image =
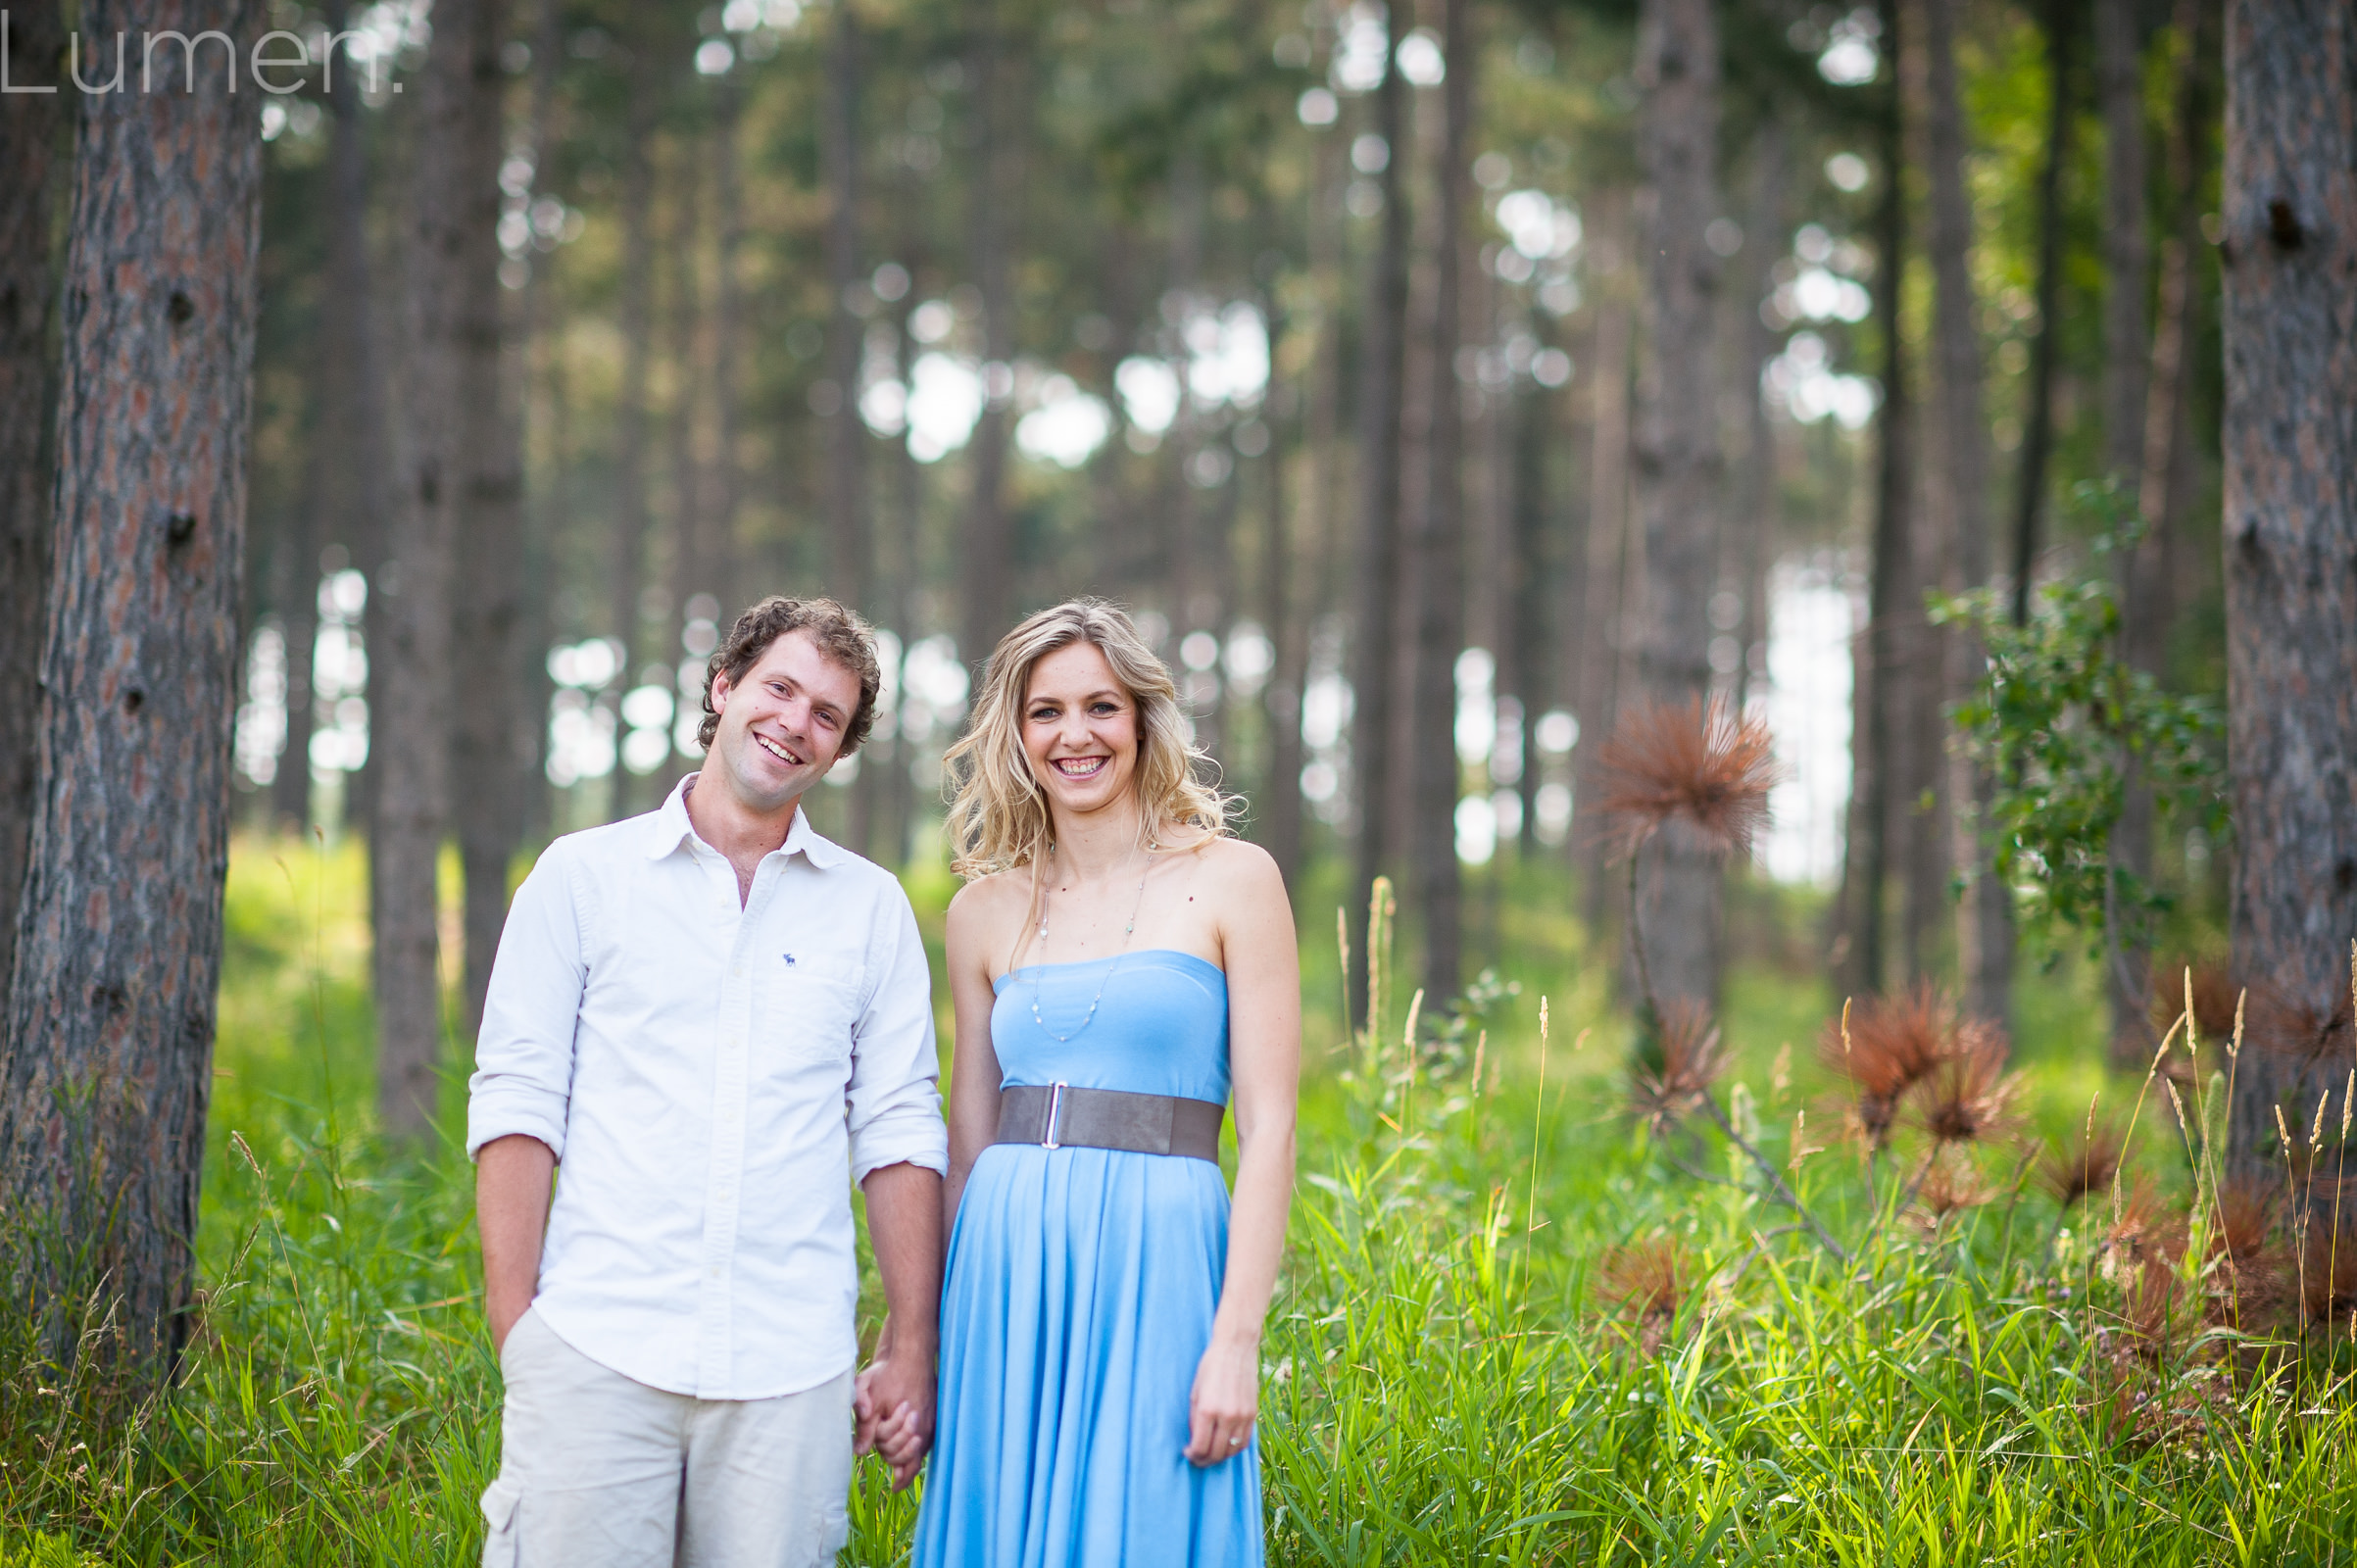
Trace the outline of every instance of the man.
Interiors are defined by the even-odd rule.
[[[487,1568],[655,1568],[675,1563],[744,1568],[831,1563],[844,1542],[854,1440],[879,1445],[905,1487],[931,1432],[946,1135],[940,1114],[927,962],[908,899],[893,876],[816,836],[798,802],[870,729],[881,676],[869,631],[835,602],[771,598],[744,612],[709,663],[701,740],[709,756],[656,812],[557,840],[516,892],[490,980],[468,1107],[490,1326],[506,1381],[502,1469],[484,1494]],[[846,1161],[862,1190],[889,1315],[876,1361],[855,1386],[857,1271]]]

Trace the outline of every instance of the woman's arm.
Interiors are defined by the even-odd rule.
[[[1282,1254],[1295,1170],[1295,1140],[1301,1027],[1298,941],[1281,874],[1272,859],[1256,847],[1228,843],[1214,847],[1222,872],[1214,881],[1223,966],[1229,979],[1231,1069],[1239,1150],[1224,1284],[1209,1346],[1201,1361],[1194,1388],[1187,1457],[1201,1466],[1229,1458],[1249,1442],[1257,1407],[1259,1344]]]
[[[955,1014],[955,1042],[948,1108],[950,1147],[949,1170],[943,1189],[943,1236],[951,1237],[964,1185],[978,1155],[995,1138],[1002,1074],[990,1037],[991,1013],[996,1000],[990,973],[991,945],[1002,933],[1003,921],[995,918],[1003,890],[993,886],[996,878],[967,885],[951,903],[946,923],[947,966]]]

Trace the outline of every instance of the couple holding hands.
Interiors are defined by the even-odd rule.
[[[944,1126],[928,964],[908,897],[892,874],[817,836],[798,803],[871,728],[881,676],[870,629],[833,601],[770,598],[740,615],[707,671],[702,765],[654,812],[556,840],[515,895],[489,986],[468,1107],[489,1318],[506,1384],[501,1470],[484,1494],[486,1568],[746,1568],[831,1563],[844,1543],[854,1447],[880,1451],[903,1487],[930,1460],[912,1557],[918,1568],[1261,1564],[1256,1416],[1259,1340],[1279,1262],[1293,1175],[1300,1021],[1296,936],[1277,867],[1228,833],[1227,804],[1198,776],[1171,676],[1119,609],[1081,600],[1031,615],[993,651],[966,734],[953,750],[952,866],[968,881],[950,906],[946,946],[957,1048]],[[856,1372],[859,1269],[846,1165],[860,1190],[888,1313],[869,1367]],[[1217,1159],[1231,1093],[1238,1147],[1233,1209]]]

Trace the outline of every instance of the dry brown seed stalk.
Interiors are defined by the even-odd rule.
[[[1723,700],[1695,698],[1682,704],[1646,704],[1624,714],[1600,756],[1602,791],[1596,809],[1614,824],[1614,835],[1630,850],[1673,820],[1687,821],[1704,845],[1722,854],[1744,852],[1768,816],[1768,795],[1778,776],[1771,734],[1760,719],[1736,714]]]

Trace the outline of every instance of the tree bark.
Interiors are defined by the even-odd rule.
[[[833,412],[822,418],[826,445],[830,594],[857,612],[865,612],[873,566],[865,495],[864,431],[857,407],[864,320],[853,308],[853,290],[864,287],[859,236],[860,171],[859,158],[860,41],[859,17],[851,0],[838,0],[829,56],[820,139],[829,202],[826,247],[831,307],[825,354],[826,376],[839,389]],[[845,842],[855,853],[866,855],[877,782],[862,771],[850,782]]]
[[[1972,213],[1965,169],[1967,143],[1954,51],[1960,0],[1925,0],[1922,13],[1927,86],[1924,129],[1929,176],[1929,256],[1934,276],[1935,439],[1928,445],[1937,467],[1932,493],[1944,501],[1954,587],[1971,589],[1989,582],[1993,557],[1989,498],[1989,454],[1984,409],[1985,367],[1970,267]],[[1954,862],[1966,878],[1958,924],[1958,964],[1965,1006],[1972,1015],[2008,1023],[2014,938],[2010,891],[1993,875],[1993,849],[1980,838],[1994,780],[1960,749],[1951,749],[1949,773]],[[1950,635],[1944,649],[1947,701],[1957,701],[1976,683],[1986,660],[1977,638]]]
[[[1021,140],[1006,21],[997,0],[974,0],[973,73],[979,169],[971,208],[973,256],[982,302],[986,379],[993,366],[1010,376],[1016,323],[1010,274],[1010,233],[1019,201]],[[958,656],[976,670],[1009,623],[1014,602],[1013,537],[1004,492],[1011,399],[986,394],[985,404],[969,439],[971,489],[962,543],[963,610]]]
[[[250,98],[233,95],[215,47],[193,60],[160,47],[153,91],[79,95],[63,310],[53,560],[36,733],[38,777],[0,1074],[0,1203],[10,1214],[8,1283],[35,1311],[48,1351],[63,1362],[76,1354],[77,1308],[96,1293],[120,1300],[120,1336],[90,1348],[160,1381],[186,1336],[221,942],[257,270],[261,149]],[[102,37],[138,27],[225,33],[237,71],[263,23],[258,4],[88,1],[79,20]]]
[[[1612,730],[1627,692],[1624,655],[1632,554],[1630,386],[1635,315],[1627,297],[1632,247],[1628,243],[1628,202],[1623,192],[1606,190],[1591,206],[1590,283],[1597,295],[1590,387],[1592,440],[1588,527],[1586,531],[1579,662],[1575,689],[1579,734],[1573,839],[1580,866],[1583,918],[1592,938],[1600,937],[1613,895],[1606,867],[1609,835],[1576,814],[1601,792],[1598,757]]]
[[[1453,826],[1461,774],[1453,741],[1456,701],[1455,664],[1464,645],[1464,416],[1454,365],[1460,337],[1464,200],[1470,160],[1467,150],[1476,53],[1466,0],[1446,0],[1439,159],[1434,183],[1433,286],[1425,361],[1425,474],[1406,543],[1413,674],[1409,695],[1415,744],[1408,748],[1414,904],[1423,938],[1422,981],[1427,997],[1436,1007],[1457,993],[1461,960],[1461,881]]]
[[[1263,842],[1297,897],[1305,860],[1305,808],[1301,783],[1304,756],[1301,717],[1313,625],[1325,609],[1334,563],[1333,541],[1337,523],[1337,455],[1341,397],[1342,136],[1330,128],[1315,137],[1305,228],[1309,278],[1316,302],[1305,390],[1303,489],[1299,507],[1288,508],[1280,492],[1271,517],[1273,564],[1283,578],[1270,584],[1271,611],[1281,605],[1284,618],[1271,627],[1277,658],[1263,702],[1270,732],[1270,769],[1262,805]]]
[[[70,99],[54,90],[0,97],[0,988],[4,988],[13,963],[16,908],[25,874],[36,788],[35,715],[50,576],[53,404],[56,357],[51,339],[53,221],[58,188],[66,170],[62,141]],[[62,81],[63,28],[55,0],[10,10],[4,22],[11,74],[21,83],[52,86]]]
[[[716,82],[713,138],[714,200],[717,220],[713,333],[712,411],[717,458],[711,478],[704,580],[695,586],[713,594],[721,612],[715,618],[723,635],[741,607],[741,592],[723,590],[723,585],[736,581],[737,516],[742,491],[737,449],[740,425],[740,325],[743,319],[743,289],[738,268],[744,237],[741,163],[742,89],[733,71]]]
[[[621,178],[622,264],[618,307],[623,356],[614,425],[614,551],[609,622],[623,651],[619,681],[625,689],[634,683],[644,650],[642,606],[649,581],[649,541],[652,525],[647,473],[654,321],[653,147],[662,78],[660,54],[662,24],[643,11],[633,18],[627,36],[627,121]],[[617,765],[612,777],[615,814],[632,810],[643,799],[627,769]]]
[[[2031,348],[2029,405],[2022,443],[2013,524],[2012,617],[2016,625],[2027,624],[2053,433],[2053,387],[2057,349],[2062,238],[2061,177],[2070,157],[2076,111],[2072,99],[2073,53],[2078,26],[2075,0],[2046,0],[2043,28],[2048,59],[2049,94],[2046,157],[2038,184],[2038,257],[2036,289],[2038,330]]]
[[[1781,107],[1769,116],[1754,138],[1746,288],[1736,304],[1741,318],[1739,366],[1745,417],[1745,440],[1729,529],[1738,537],[1731,555],[1742,606],[1733,633],[1740,654],[1734,676],[1734,704],[1739,712],[1748,705],[1755,655],[1763,660],[1768,614],[1766,580],[1776,559],[1780,522],[1777,493],[1775,436],[1759,382],[1768,363],[1782,352],[1782,336],[1768,325],[1761,307],[1772,286],[1772,265],[1788,244],[1791,174],[1791,138]]]
[[[2103,418],[2104,473],[2124,488],[2136,484],[2140,472],[2151,338],[2146,318],[2150,267],[2140,25],[2133,0],[2095,0],[2094,21],[2097,94],[2105,128],[2106,169]],[[2111,1002],[2113,1060],[2125,1068],[2149,1057],[2149,950],[2142,937],[2115,928],[2106,935],[2111,957],[2105,978]],[[2157,674],[2155,628],[2141,624],[2151,610],[2148,574],[2163,546],[2149,535],[2115,558],[2124,615],[2122,650],[2131,662],[2147,673]],[[2114,866],[2141,883],[2152,871],[2153,795],[2130,757],[2126,761],[2122,812],[2110,838]]]
[[[1849,834],[1857,863],[1850,907],[1853,924],[1848,951],[1853,967],[1847,989],[1862,993],[1881,992],[1891,979],[1886,946],[1886,904],[1903,836],[1906,771],[1904,746],[1916,695],[1909,678],[1907,623],[1922,613],[1909,597],[1919,584],[1910,515],[1912,418],[1897,285],[1905,265],[1904,199],[1895,130],[1898,97],[1894,83],[1887,109],[1881,194],[1876,217],[1875,313],[1883,349],[1883,400],[1877,422],[1877,476],[1869,583],[1866,675],[1855,687],[1862,741],[1855,754]]]
[[[438,971],[437,858],[450,826],[452,647],[455,530],[467,480],[458,408],[465,380],[466,281],[475,236],[465,182],[471,165],[467,137],[479,14],[492,0],[440,0],[418,90],[414,194],[406,252],[408,355],[401,452],[383,580],[382,645],[371,649],[374,744],[381,772],[371,871],[376,916],[372,964],[378,1034],[378,1117],[387,1134],[410,1139],[423,1135],[434,1117],[442,1029]]]
[[[464,875],[464,1035],[476,1032],[507,905],[509,864],[523,842],[532,781],[538,770],[537,715],[528,701],[532,657],[524,635],[527,623],[519,378],[508,293],[498,280],[499,168],[506,154],[505,78],[500,54],[506,31],[506,0],[479,0],[474,9],[457,168],[461,252],[455,259],[457,300],[460,496],[454,607],[452,799]]]
[[[2227,99],[2223,197],[2226,375],[2224,541],[2228,652],[2228,755],[2235,832],[2231,924],[2234,977],[2286,1009],[2345,1020],[2311,1069],[2265,1051],[2241,1053],[2230,1139],[2239,1164],[2254,1171],[2273,1168],[2277,1109],[2304,1131],[2317,1094],[2339,1082],[2351,1063],[2351,944],[2357,929],[2357,14],[2339,0],[2227,0]]]
[[[1357,461],[1360,475],[1358,557],[1350,661],[1353,706],[1350,756],[1356,833],[1349,912],[1362,963],[1354,982],[1353,1007],[1363,1016],[1366,948],[1363,925],[1376,877],[1391,865],[1396,847],[1387,842],[1395,785],[1391,760],[1395,677],[1393,624],[1400,568],[1399,543],[1401,405],[1408,308],[1409,219],[1404,175],[1405,84],[1397,68],[1395,36],[1388,40],[1384,74],[1373,93],[1374,131],[1391,151],[1379,178],[1384,202],[1359,344]]]
[[[391,506],[391,463],[386,363],[378,322],[367,222],[368,188],[368,151],[361,119],[364,67],[339,50],[335,86],[327,95],[330,120],[327,238],[330,296],[342,306],[321,314],[322,352],[329,366],[326,425],[337,448],[350,456],[342,468],[327,539],[344,544],[352,564],[363,572],[369,591],[363,612],[363,645],[375,652],[390,600],[380,591]],[[381,750],[371,743],[369,760],[345,778],[341,809],[347,824],[358,821],[375,858],[377,782],[382,772]],[[322,12],[329,34],[341,36],[349,20],[348,0],[328,0]],[[383,682],[369,682],[368,701],[381,700]],[[370,899],[373,925],[377,885],[372,877]]]
[[[1717,213],[1718,37],[1710,0],[1645,0],[1640,9],[1637,76],[1643,96],[1638,113],[1638,157],[1653,202],[1646,228],[1646,351],[1636,423],[1633,504],[1645,554],[1636,684],[1649,701],[1677,703],[1703,696],[1710,686],[1707,653],[1722,472],[1712,337],[1717,271],[1702,234]],[[1672,823],[1646,851],[1655,867],[1642,883],[1643,923],[1653,986],[1659,999],[1690,998],[1716,1004],[1719,984],[1720,863],[1681,824]]]
[[[337,370],[327,363],[323,334],[315,334],[307,381],[313,400],[313,416],[306,421],[303,475],[293,514],[281,521],[282,536],[270,554],[270,606],[277,614],[285,652],[285,733],[276,770],[268,789],[267,808],[272,828],[302,834],[309,825],[311,774],[308,751],[316,717],[313,688],[323,526],[337,481],[330,471],[341,459],[332,440],[328,417],[333,406],[328,386]]]

